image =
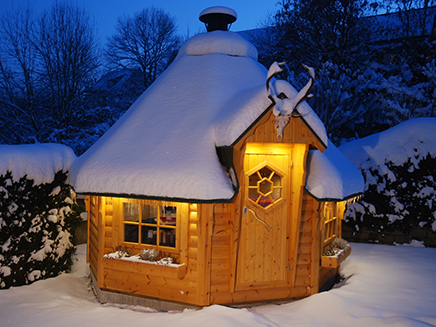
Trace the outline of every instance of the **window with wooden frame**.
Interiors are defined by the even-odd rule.
[[[326,246],[332,242],[334,238],[338,236],[339,221],[338,220],[338,212],[337,203],[333,202],[325,202],[323,208],[324,223],[323,234],[324,246]]]
[[[169,205],[148,204],[137,202],[122,202],[123,220],[124,242],[127,243],[142,246],[151,246],[165,250],[177,248],[177,232],[178,214],[177,206]]]
[[[282,182],[282,176],[280,175],[271,168],[267,166],[263,167],[249,176],[248,192],[248,196],[250,200],[264,208],[268,207],[273,204],[277,201],[282,198],[282,191],[283,187]]]

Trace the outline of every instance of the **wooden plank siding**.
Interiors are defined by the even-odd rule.
[[[311,201],[305,197],[302,203],[302,212],[300,220],[300,225],[298,230],[299,236],[299,240],[297,254],[297,266],[295,280],[295,286],[298,287],[310,288],[311,281],[310,279],[311,273],[311,269],[313,264],[312,259],[312,221],[313,219],[310,208],[311,206]]]
[[[211,275],[210,279],[211,289],[211,303],[223,303],[222,298],[228,298],[231,293],[232,271],[232,257],[233,259],[231,248],[234,219],[234,204],[214,204],[214,219],[212,233],[211,269]]]
[[[196,230],[198,238],[197,257],[197,295],[195,304],[200,305],[210,305],[210,287],[211,283],[210,279],[211,265],[212,240],[213,218],[214,220],[213,213],[214,204],[199,204],[198,207],[200,216],[196,223],[197,228]]]

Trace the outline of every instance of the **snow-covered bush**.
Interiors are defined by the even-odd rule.
[[[378,235],[377,239],[398,230],[413,239],[411,233],[413,229],[420,228],[431,231],[436,231],[436,225],[435,221],[436,215],[436,195],[435,191],[436,187],[436,159],[429,155],[418,163],[418,170],[409,160],[401,166],[396,166],[391,162],[386,164],[387,171],[373,170],[362,171],[367,176],[367,180],[371,179],[377,182],[369,184],[360,204],[357,202],[350,205],[346,214],[347,218],[345,223],[349,223],[356,232],[364,228]]]
[[[410,120],[384,132],[343,145],[340,149],[356,166],[360,168],[365,179],[365,192],[360,201],[349,205],[345,215],[344,227],[349,229],[356,240],[364,240],[361,233],[366,233],[365,239],[387,243],[402,243],[409,242],[413,239],[423,240],[427,246],[436,246],[436,118]]]
[[[57,275],[61,272],[70,269],[72,262],[72,255],[75,249],[72,243],[72,236],[76,227],[80,222],[80,211],[72,196],[70,187],[67,183],[67,172],[72,162],[76,157],[71,149],[63,145],[55,144],[35,144],[33,145],[0,145],[0,289],[27,284],[37,280]]]
[[[52,182],[35,185],[33,180],[23,177],[15,182],[10,171],[0,177],[0,289],[32,283],[37,280],[55,276],[64,271],[68,271],[72,264],[72,256],[75,250],[72,240],[74,231],[80,222],[80,212],[72,199],[70,186],[66,183],[67,173],[59,171]]]

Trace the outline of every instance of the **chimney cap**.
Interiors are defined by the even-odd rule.
[[[236,21],[237,17],[237,13],[232,9],[227,7],[219,6],[210,7],[205,9],[200,13],[199,18],[206,26],[208,32],[216,30],[221,30],[228,31],[228,25]]]

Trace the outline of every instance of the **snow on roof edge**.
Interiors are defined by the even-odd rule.
[[[329,201],[342,201],[364,193],[364,180],[362,175],[356,166],[329,141],[327,149],[322,153],[316,150],[310,150],[307,159],[307,173],[305,189],[311,196],[318,200]]]
[[[301,115],[297,118],[300,118],[303,122],[315,136],[320,142],[324,147],[326,149],[328,145],[327,145],[323,139],[311,126],[306,120],[307,119],[304,119],[303,115]],[[297,108],[296,110],[298,111]]]
[[[319,202],[340,202],[349,200],[361,195],[365,192],[360,192],[351,194],[342,198],[330,198],[326,197],[322,198],[323,197],[319,198],[315,195],[310,192],[305,185],[304,190],[305,192]]]
[[[151,200],[171,202],[190,203],[196,203],[200,204],[202,203],[206,204],[211,203],[230,203],[238,195],[239,191],[236,190],[231,198],[205,199],[186,198],[180,197],[153,196],[137,194],[119,193],[105,193],[91,192],[81,191],[76,193],[79,194],[94,196],[104,196],[111,197],[128,198],[146,200]]]

